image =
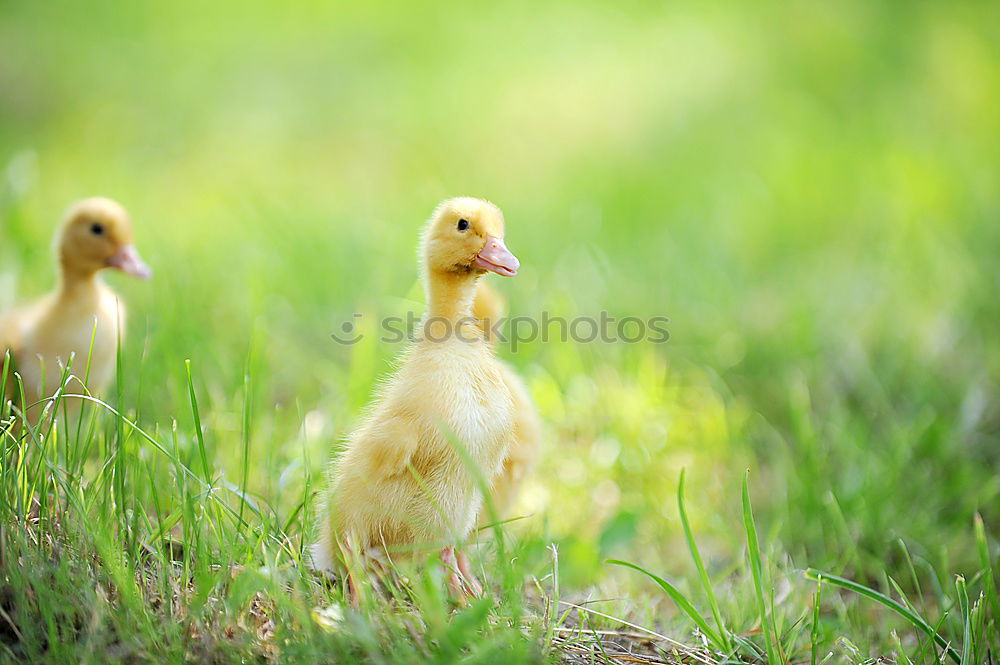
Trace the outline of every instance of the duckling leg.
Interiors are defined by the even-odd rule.
[[[464,552],[458,551],[456,557],[458,568],[464,578],[467,587],[470,594],[474,597],[479,598],[483,596],[483,587],[473,573],[467,556]]]
[[[354,575],[350,570],[345,573],[345,580],[347,595],[351,608],[357,611],[360,609],[360,595]]]
[[[359,549],[339,541],[336,541],[341,556],[344,590],[350,605],[355,610],[360,609],[361,599],[360,590],[358,586],[357,573],[359,569],[364,572],[366,563],[363,558],[353,554]]]
[[[442,563],[449,572],[448,585],[451,592],[458,598],[463,601],[471,597],[479,598],[484,594],[482,586],[472,573],[469,562],[465,554],[457,551],[454,547],[446,547],[441,552]]]
[[[448,574],[447,582],[450,592],[460,599],[466,598],[466,592],[462,582],[457,559],[456,559],[454,547],[446,547],[441,550],[440,557],[443,565]]]

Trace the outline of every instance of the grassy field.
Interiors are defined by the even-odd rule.
[[[149,284],[108,276],[131,310],[116,389],[52,431],[4,439],[0,475],[0,663],[212,662],[369,663],[687,662],[858,663],[881,657],[900,663],[996,663],[1000,653],[1000,344],[1000,186],[1000,4],[993,2],[599,3],[297,3],[280,10],[265,3],[15,2],[0,3],[0,311],[53,285],[52,235],[62,211],[76,198],[102,193],[124,202],[136,222],[139,247],[157,274]],[[520,499],[519,520],[477,535],[474,559],[491,592],[467,608],[452,608],[434,561],[409,563],[356,613],[346,609],[340,587],[302,567],[326,464],[402,346],[378,341],[377,320],[421,309],[414,250],[420,225],[440,199],[459,194],[489,197],[502,207],[523,274],[499,284],[517,316],[669,316],[668,344],[532,341],[499,350],[526,378],[545,422],[545,454]],[[330,338],[347,321],[359,321],[363,342],[345,347]]]

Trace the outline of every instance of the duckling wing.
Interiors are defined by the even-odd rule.
[[[507,517],[516,500],[521,484],[534,468],[540,451],[542,437],[540,420],[535,406],[523,381],[508,364],[500,363],[504,380],[512,394],[514,406],[514,425],[513,436],[500,475],[495,479],[492,492],[494,506],[500,516]],[[486,521],[490,516],[484,513],[482,517]]]
[[[370,480],[385,479],[405,473],[419,445],[418,427],[407,418],[397,417],[371,424],[361,445],[367,460],[367,470]]]

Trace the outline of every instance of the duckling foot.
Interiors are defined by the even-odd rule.
[[[463,552],[456,552],[456,557],[459,570],[463,576],[470,593],[474,597],[479,598],[483,596],[484,590],[482,585],[474,575],[471,568],[467,555]]]
[[[356,611],[360,609],[360,595],[357,583],[352,572],[347,572],[345,578],[347,595],[351,608]]]
[[[460,599],[464,599],[466,594],[458,570],[458,565],[453,547],[447,547],[441,550],[440,555],[442,563],[448,575],[447,582],[450,592]]]
[[[471,570],[467,557],[462,553],[457,553],[453,547],[446,547],[441,552],[441,560],[448,573],[448,587],[452,594],[462,602],[471,597],[481,597],[483,592],[482,586],[471,574]]]

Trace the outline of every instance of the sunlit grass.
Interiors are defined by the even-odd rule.
[[[130,309],[115,389],[71,416],[67,399],[50,406],[58,425],[3,437],[0,636],[4,657],[28,662],[203,661],[486,662],[613,657],[620,629],[654,638],[650,656],[834,663],[889,656],[898,662],[997,658],[1000,485],[997,321],[1000,64],[992,47],[1000,8],[984,1],[885,7],[861,2],[622,6],[583,2],[490,7],[419,2],[393,9],[330,3],[288,10],[224,0],[211,4],[5,3],[0,19],[0,311],[52,286],[51,238],[58,216],[73,198],[112,195],[128,207],[157,278],[144,284],[108,277]],[[494,597],[457,611],[445,597],[435,562],[411,561],[356,615],[343,607],[342,588],[302,567],[326,464],[401,348],[377,340],[378,317],[421,310],[414,249],[419,226],[438,200],[456,194],[489,196],[502,206],[523,274],[500,285],[518,316],[669,316],[668,344],[584,344],[534,341],[499,352],[524,375],[545,422],[545,452],[505,532],[505,557],[486,533],[476,551]],[[365,340],[346,348],[329,337],[358,312]],[[686,608],[649,578],[605,561],[625,560],[669,583]]]

